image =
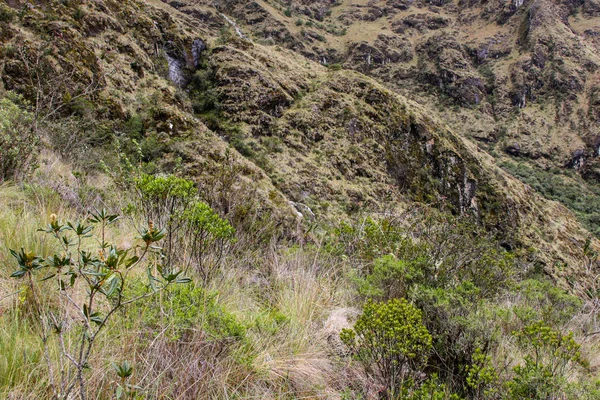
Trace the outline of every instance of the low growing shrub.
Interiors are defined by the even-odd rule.
[[[412,376],[416,374],[427,360],[432,340],[431,336],[423,324],[421,311],[403,299],[393,299],[387,302],[374,302],[370,300],[365,304],[362,315],[358,319],[353,329],[343,329],[340,335],[342,342],[352,349],[355,356],[363,365],[367,373],[377,379],[385,388],[387,393],[392,397],[399,395],[405,382]]]

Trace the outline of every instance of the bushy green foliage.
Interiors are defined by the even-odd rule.
[[[558,395],[563,392],[566,387],[568,379],[568,371],[577,365],[585,366],[586,362],[582,357],[579,344],[573,338],[573,333],[564,334],[548,326],[543,322],[537,322],[524,327],[521,331],[513,333],[524,348],[529,351],[524,360],[524,365],[520,364],[513,368],[514,378],[506,383],[509,399],[545,399]]]
[[[192,266],[197,271],[205,283],[210,279],[226,253],[235,236],[235,230],[227,220],[221,217],[207,204],[199,200],[198,191],[193,181],[171,175],[153,175],[141,174],[135,181],[136,188],[141,200],[140,209],[148,221],[155,222],[166,228],[166,247],[167,265],[177,263],[187,269]],[[177,247],[174,242],[180,242]]]
[[[227,245],[234,240],[235,230],[227,220],[222,218],[207,204],[203,202],[196,201],[184,212],[182,218],[186,227],[186,237],[190,242],[190,252],[195,268],[201,275],[204,282],[207,282],[218,265],[225,252]],[[207,260],[207,253],[213,255],[213,260]]]
[[[180,253],[174,251],[173,245],[181,228],[181,220],[180,216],[187,210],[197,192],[195,185],[192,181],[172,175],[150,175],[142,173],[140,176],[134,179],[136,189],[138,193],[140,201],[139,210],[145,217],[147,222],[163,227],[166,231],[166,248],[167,264],[172,264]]]
[[[567,323],[577,312],[581,310],[582,304],[581,299],[566,292],[566,291],[555,286],[545,278],[542,277],[537,279],[527,279],[517,283],[513,289],[521,298],[518,305],[514,306],[514,311],[521,320],[528,324],[537,321],[542,320],[557,326]]]
[[[483,296],[490,296],[499,291],[509,283],[514,275],[514,256],[500,247],[490,234],[486,232],[473,221],[466,218],[455,217],[430,210],[419,210],[421,215],[412,220],[400,221],[385,219],[376,220],[368,217],[353,224],[343,224],[334,231],[334,240],[328,245],[332,251],[354,256],[358,261],[381,266],[376,260],[390,254],[405,263],[412,264],[409,268],[415,273],[420,269],[421,283],[434,287],[453,287],[462,281],[471,281],[481,290]],[[375,277],[368,277],[373,271],[367,269],[367,280],[378,279]],[[418,235],[418,240],[413,239]]]
[[[468,387],[471,392],[471,394],[475,399],[486,398],[492,398],[498,393],[497,385],[499,377],[497,372],[492,364],[492,357],[484,353],[481,348],[477,348],[472,356],[472,365],[468,367],[466,381]]]
[[[497,328],[492,321],[488,321],[484,314],[486,305],[481,298],[481,292],[471,281],[466,281],[454,288],[435,288],[422,285],[415,286],[410,296],[423,311],[424,317],[424,322],[432,336],[432,345],[434,349],[429,364],[439,369],[441,378],[452,386],[453,390],[464,392],[467,387],[468,368],[473,364],[473,356],[477,348],[493,348],[496,344]]]
[[[218,293],[208,291],[201,287],[190,284],[173,286],[163,293],[162,298],[154,297],[143,303],[135,303],[128,307],[129,324],[140,323],[153,331],[168,325],[168,333],[171,339],[176,340],[181,339],[185,333],[192,329],[202,329],[208,336],[208,340],[223,341],[231,339],[239,340],[244,338],[247,328],[239,322],[237,318],[218,303]],[[132,291],[139,293],[145,292],[144,283],[139,281],[132,284]]]
[[[468,369],[474,362],[473,357],[477,348],[491,349],[497,344],[498,328],[484,317],[489,304],[496,301],[496,296],[511,285],[515,272],[515,257],[498,246],[491,237],[470,220],[434,213],[425,213],[412,220],[398,221],[365,219],[358,225],[342,225],[336,232],[338,242],[332,251],[341,251],[356,257],[356,261],[365,265],[353,279],[363,296],[380,300],[405,297],[411,301],[423,312],[424,323],[432,337],[433,352],[429,360],[430,367],[438,370],[441,378],[454,391],[464,395],[468,395],[467,383]]]
[[[588,229],[597,236],[600,236],[600,187],[586,183],[583,179],[575,175],[562,171],[558,173],[551,171],[545,171],[522,163],[510,162],[505,162],[500,165],[520,180],[534,188],[538,192],[548,199],[555,200],[560,202],[575,213],[578,218],[584,225]]]
[[[367,297],[384,299],[399,298],[407,297],[410,288],[416,283],[420,282],[424,279],[423,275],[426,271],[423,258],[409,261],[399,260],[393,255],[387,255],[375,260],[372,272],[363,279],[358,279],[359,293]]]
[[[0,100],[0,182],[10,179],[21,177],[31,171],[35,166],[35,159],[38,152],[39,137],[35,127],[35,122],[34,115],[27,110],[28,104],[22,97],[9,92],[8,95]]]
[[[381,381],[391,396],[399,394],[405,380],[422,366],[427,359],[432,340],[431,336],[422,322],[422,312],[404,299],[393,299],[386,302],[374,302],[370,300],[365,304],[363,311],[352,329],[343,329],[340,335],[341,340],[352,349],[357,359],[361,361],[368,372]]]
[[[448,386],[439,381],[438,375],[434,373],[417,388],[415,389],[405,388],[403,395],[401,398],[409,400],[461,400],[460,396],[452,392]]]
[[[215,73],[213,68],[207,65],[195,72],[187,88],[192,104],[193,109],[196,114],[204,115],[210,112],[219,112],[219,97],[218,93]]]

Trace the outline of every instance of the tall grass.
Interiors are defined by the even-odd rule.
[[[191,274],[196,282],[119,311],[95,344],[86,378],[90,398],[101,400],[114,398],[119,382],[113,364],[129,360],[135,371],[127,383],[134,386],[139,399],[331,399],[374,394],[375,386],[349,358],[339,355],[335,346],[339,331],[328,326],[330,319],[337,318],[337,328],[350,326],[347,315],[358,315],[361,301],[355,286],[359,255],[346,257],[341,251],[322,248],[315,239],[311,244],[261,239],[254,243],[249,232],[242,232],[235,248],[224,260],[217,274],[206,284]],[[0,260],[0,399],[44,399],[50,396],[47,385],[47,367],[36,321],[28,310],[27,293],[22,291],[18,281],[8,278],[15,266],[8,249],[24,248],[47,256],[58,250],[37,228],[47,223],[50,214],[56,213],[61,220],[78,220],[86,217],[82,210],[65,204],[56,193],[41,186],[18,187],[4,185],[0,190]],[[477,323],[488,330],[492,324],[500,338],[493,357],[502,379],[510,379],[512,367],[522,361],[525,355],[511,336],[511,331],[521,329],[525,322],[524,316],[545,318],[568,330],[574,326],[572,316],[577,314],[578,302],[552,285],[532,280],[522,282],[505,295],[481,305]],[[110,239],[120,246],[129,247],[137,233],[130,221],[124,220],[110,230]],[[578,332],[584,351],[597,364],[594,355],[598,347],[597,338],[585,338]],[[49,347],[49,357],[57,359],[58,349]],[[132,289],[141,284],[143,271],[139,271],[139,281],[132,282]],[[572,379],[589,379],[580,373]],[[53,288],[43,292],[50,298]],[[47,283],[39,282],[40,288],[45,290]]]

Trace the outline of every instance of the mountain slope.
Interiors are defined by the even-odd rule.
[[[417,200],[458,214],[471,215],[496,234],[507,248],[536,247],[550,269],[556,260],[570,261],[579,251],[587,234],[565,208],[544,200],[497,167],[488,155],[455,133],[471,120],[448,127],[427,106],[418,105],[359,73],[329,69],[304,57],[329,57],[308,48],[302,40],[298,46],[282,41],[293,50],[250,42],[244,37],[249,28],[255,36],[264,27],[291,26],[290,22],[277,13],[276,4],[225,2],[214,7],[203,2],[147,3],[125,2],[42,4],[23,8],[20,17],[14,15],[2,24],[3,49],[2,78],[4,88],[30,94],[37,89],[42,91],[42,112],[94,118],[109,126],[92,126],[99,143],[108,128],[118,137],[138,139],[147,159],[165,169],[179,168],[200,182],[212,182],[226,156],[227,141],[245,156],[233,158],[259,205],[278,212],[291,228],[297,212],[315,214],[320,218],[340,217],[361,210],[368,212],[399,209]],[[407,69],[420,72],[400,83],[420,85],[436,76],[448,80],[434,84],[460,103],[477,103],[475,111],[488,109],[476,73],[455,38],[428,29],[419,46],[428,56]],[[380,15],[376,5],[312,3],[308,6],[292,4],[290,9],[320,19],[329,13],[340,21],[378,22],[383,18],[394,26],[399,17],[410,27],[403,4],[398,4]],[[375,56],[370,46],[353,46],[342,35],[335,43],[346,46],[354,56],[343,62],[386,81],[385,76],[397,74],[403,66],[403,55]],[[90,101],[84,102],[77,96],[92,87]],[[387,41],[391,49],[399,39],[384,39],[377,35],[376,40]],[[22,72],[35,69],[38,82]],[[245,15],[240,28],[230,19]],[[351,61],[364,60],[361,52],[368,51],[367,65]]]

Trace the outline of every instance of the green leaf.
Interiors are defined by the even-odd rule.
[[[108,274],[105,272],[98,272],[86,270],[82,270],[81,273],[86,275],[89,276],[104,277]]]
[[[50,275],[49,275],[43,278],[41,281],[46,281],[56,276],[56,274],[52,274]]]
[[[109,278],[108,279],[103,286],[102,290],[105,295],[105,296],[110,297],[115,291],[118,286],[119,280],[116,275],[114,275]]]
[[[25,275],[26,271],[24,270],[16,270],[18,271],[14,271],[10,276],[10,277],[15,278],[19,278]]]
[[[125,266],[127,268],[131,267],[134,264],[139,261],[139,257],[137,256],[133,256],[126,261]]]
[[[99,312],[94,312],[94,313],[90,315],[90,320],[98,325],[101,325],[104,321]]]

